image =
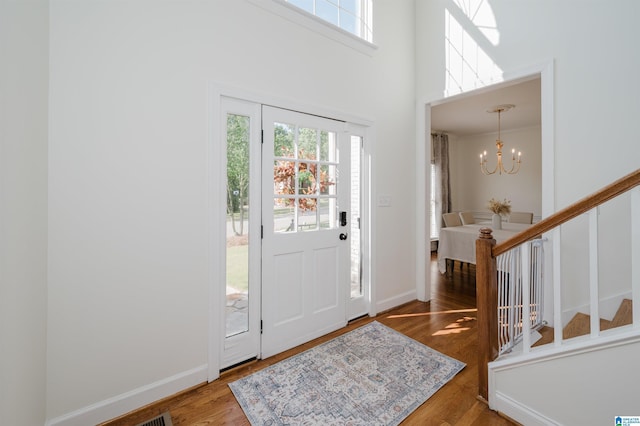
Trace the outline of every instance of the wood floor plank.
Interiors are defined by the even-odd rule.
[[[442,276],[437,270],[436,258],[432,256],[430,267],[432,287],[431,302],[414,301],[381,314],[374,318],[364,318],[353,321],[347,327],[300,346],[264,360],[253,361],[223,373],[219,379],[142,408],[122,417],[106,422],[101,426],[131,426],[145,421],[165,411],[169,411],[175,426],[194,425],[249,425],[248,420],[228,387],[229,383],[351,330],[375,320],[432,348],[467,364],[465,368],[402,422],[402,426],[444,426],[503,426],[515,424],[490,409],[477,399],[478,376],[477,371],[477,331],[475,291],[475,265],[465,265],[461,268],[457,267]]]

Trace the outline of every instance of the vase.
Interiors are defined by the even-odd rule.
[[[502,229],[502,219],[501,215],[497,214],[493,214],[492,219],[492,226],[494,230],[498,230]]]

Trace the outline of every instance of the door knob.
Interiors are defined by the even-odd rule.
[[[345,233],[341,233],[339,237],[341,241],[342,240],[346,240],[348,237],[349,236]]]

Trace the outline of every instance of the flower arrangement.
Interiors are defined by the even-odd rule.
[[[487,208],[495,214],[502,215],[507,215],[511,213],[511,208],[510,201],[505,198],[502,202],[493,198],[488,201]]]

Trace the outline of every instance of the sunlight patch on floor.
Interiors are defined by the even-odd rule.
[[[476,307],[471,309],[452,310],[444,311],[429,312],[421,313],[409,314],[405,314],[391,315],[387,316],[388,319],[407,318],[411,317],[428,316],[442,314],[464,313],[477,312]]]
[[[469,321],[476,321],[476,317],[466,317],[459,319],[455,322],[448,325],[442,330],[436,332],[431,335],[434,336],[440,336],[444,335],[457,334],[470,330],[470,327],[464,327],[465,323]]]

